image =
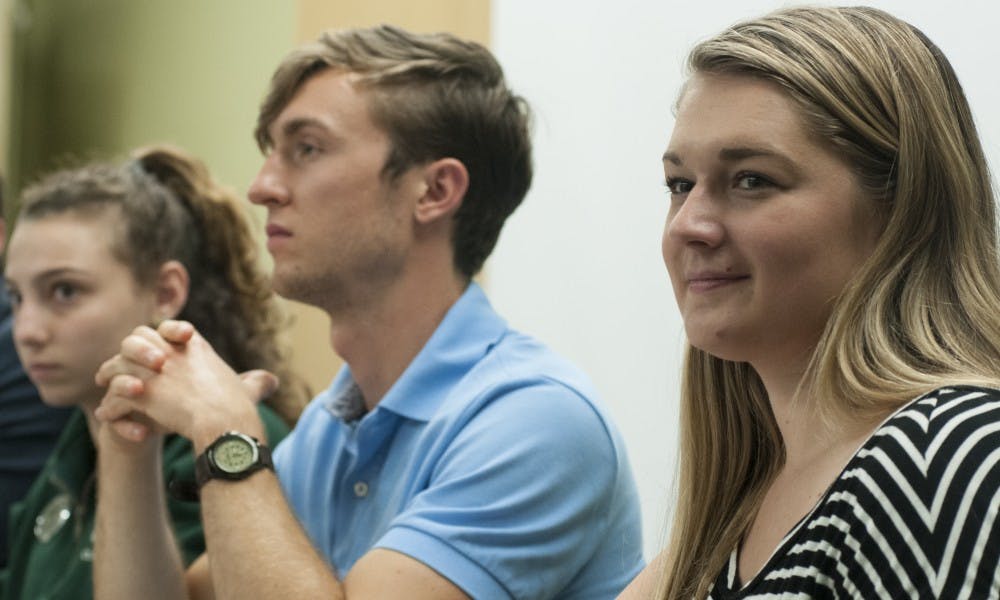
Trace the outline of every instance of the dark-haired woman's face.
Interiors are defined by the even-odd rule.
[[[5,276],[10,293],[14,317],[14,341],[24,367],[46,403],[57,406],[97,403],[104,392],[94,384],[94,376],[100,364],[119,350],[121,340],[137,326],[148,323],[155,315],[155,293],[138,287],[129,268],[112,255],[109,240],[113,239],[112,221],[107,218],[85,218],[67,213],[19,222],[9,242]]]
[[[833,153],[809,137],[792,101],[775,84],[747,77],[696,74],[690,82],[679,105],[676,125],[663,162],[671,201],[663,239],[663,254],[691,344],[721,358],[749,362],[756,367],[797,369],[802,366],[822,332],[835,299],[863,261],[872,253],[879,231],[874,218],[869,218],[868,203],[848,166]]]

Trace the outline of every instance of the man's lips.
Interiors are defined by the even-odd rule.
[[[287,237],[291,235],[290,231],[284,228],[279,225],[273,224],[268,224],[265,229],[265,233],[269,238],[274,237]]]
[[[292,236],[290,231],[279,225],[271,223],[266,226],[265,231],[267,238],[267,249],[272,255],[283,247]]]

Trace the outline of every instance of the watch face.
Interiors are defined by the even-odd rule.
[[[235,436],[223,440],[215,447],[212,453],[213,462],[221,470],[228,473],[240,473],[255,463],[257,459],[256,447],[249,441]]]

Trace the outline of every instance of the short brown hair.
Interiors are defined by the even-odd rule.
[[[358,84],[371,93],[372,120],[388,134],[392,146],[382,175],[392,180],[411,166],[445,157],[459,159],[469,172],[469,187],[455,218],[452,243],[456,270],[468,279],[478,272],[493,249],[506,218],[517,208],[531,184],[532,172],[529,125],[530,112],[525,101],[508,88],[500,65],[486,47],[445,34],[415,34],[386,24],[378,27],[324,32],[317,42],[300,47],[288,55],[277,69],[259,113],[255,136],[263,151],[272,146],[268,128],[308,78],[323,70],[334,69],[359,75]]]

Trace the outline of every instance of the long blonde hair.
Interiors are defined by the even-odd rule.
[[[854,170],[885,228],[873,253],[838,298],[800,384],[801,397],[826,419],[842,422],[882,416],[915,396],[945,384],[963,382],[997,386],[1000,381],[1000,269],[995,202],[987,164],[964,93],[948,60],[918,29],[884,12],[866,7],[840,8],[791,8],[736,25],[695,47],[689,56],[689,71],[760,78],[779,85],[797,105],[811,134],[831,146]],[[751,522],[767,487],[784,460],[784,447],[761,380],[748,364],[726,361],[689,347],[682,386],[679,494],[659,598],[703,598]]]

